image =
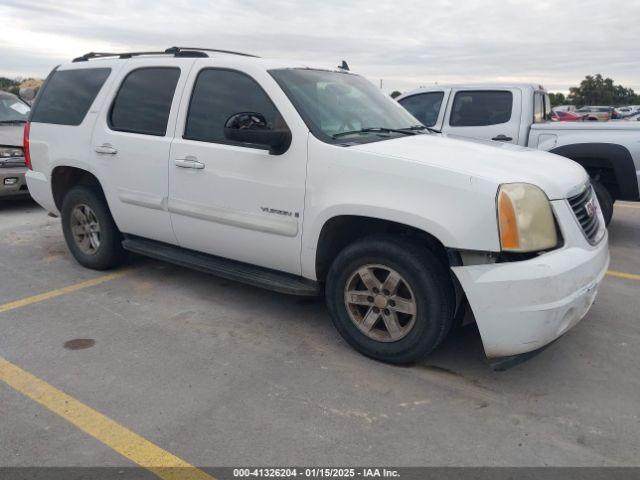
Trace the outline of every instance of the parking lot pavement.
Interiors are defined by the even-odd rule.
[[[32,202],[0,204],[0,454],[0,466],[57,466],[134,465],[165,454],[191,465],[208,466],[259,465],[530,465],[639,465],[640,452],[640,371],[637,367],[640,348],[640,209],[618,204],[610,231],[612,270],[629,276],[607,276],[592,311],[580,324],[536,358],[500,374],[486,367],[477,331],[470,326],[417,366],[402,368],[376,363],[352,351],[333,329],[323,302],[276,294],[139,257],[116,275],[83,269],[72,260],[65,247],[58,220],[49,217]],[[94,340],[78,344],[89,348],[72,349],[65,343],[75,339]],[[70,407],[54,408],[63,395],[70,395]],[[139,434],[139,450],[130,455],[133,439]]]

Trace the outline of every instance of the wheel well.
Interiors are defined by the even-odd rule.
[[[387,233],[421,241],[436,254],[446,267],[449,268],[449,260],[446,248],[438,239],[426,232],[411,226],[391,221],[361,216],[339,216],[332,218],[325,223],[320,234],[316,254],[316,275],[319,281],[324,281],[332,261],[339,253],[343,249],[350,244],[364,237],[372,234]]]
[[[586,170],[590,177],[600,182],[611,194],[613,198],[618,198],[620,195],[620,189],[617,180],[615,171],[610,160],[603,158],[579,158],[571,158],[581,165]]]
[[[92,174],[85,170],[73,167],[65,166],[59,166],[54,169],[51,176],[52,193],[57,209],[61,210],[64,198],[71,188],[77,185],[82,185],[96,187],[102,193],[102,188],[97,178]]]
[[[639,196],[637,178],[633,159],[628,149],[618,144],[604,143],[586,143],[565,145],[549,151],[573,160],[580,164],[589,174],[593,178],[597,179],[610,193],[613,199],[630,200],[638,200]]]

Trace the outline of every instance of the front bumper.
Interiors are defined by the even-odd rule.
[[[25,179],[26,167],[10,167],[8,168],[0,168],[0,198],[12,196],[24,195],[28,194],[27,184]],[[4,183],[9,181],[11,184]]]
[[[609,263],[608,239],[606,232],[600,242],[593,246],[588,243],[567,202],[563,200],[551,202],[564,238],[564,247],[525,261],[452,267],[463,288],[475,317],[487,357],[491,358],[512,356],[537,350],[561,336],[584,317],[593,303],[599,286],[606,273]]]

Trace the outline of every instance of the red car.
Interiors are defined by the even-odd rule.
[[[551,121],[561,121],[565,122],[578,121],[584,121],[584,116],[580,114],[564,111],[553,111],[551,114]]]

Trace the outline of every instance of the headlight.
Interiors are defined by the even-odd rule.
[[[24,156],[22,148],[14,147],[0,147],[0,158],[9,158],[22,157]]]
[[[514,252],[534,252],[548,249],[558,246],[558,237],[555,222],[550,203],[545,193],[539,188],[533,185],[524,183],[502,184],[498,193],[497,204],[500,238],[502,250]]]

